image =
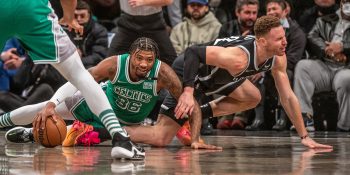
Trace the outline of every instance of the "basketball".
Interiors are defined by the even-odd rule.
[[[52,148],[56,146],[61,145],[64,140],[66,136],[67,130],[66,125],[64,121],[61,117],[56,117],[59,118],[56,123],[51,115],[50,117],[48,117],[45,123],[45,129],[41,129],[34,131],[33,130],[33,134],[35,142],[39,143],[45,147]]]

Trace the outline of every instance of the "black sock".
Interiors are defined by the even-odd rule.
[[[213,112],[211,107],[209,103],[207,103],[200,106],[200,109],[201,107],[202,117],[203,119],[207,119],[213,117]]]

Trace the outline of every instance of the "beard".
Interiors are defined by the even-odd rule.
[[[199,20],[205,17],[207,13],[202,14],[198,11],[193,11],[191,14],[191,16],[193,19],[198,21]]]
[[[241,25],[245,28],[252,28],[254,25],[254,21],[253,20],[249,20],[243,21],[239,20],[240,25]]]

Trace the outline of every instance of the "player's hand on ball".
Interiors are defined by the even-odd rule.
[[[55,109],[56,105],[54,103],[50,102],[48,102],[44,108],[40,111],[39,111],[34,119],[33,124],[33,129],[36,130],[42,129],[43,131],[45,128],[45,123],[47,119],[49,116],[53,116],[54,121],[57,121],[56,115],[53,115],[56,113]]]

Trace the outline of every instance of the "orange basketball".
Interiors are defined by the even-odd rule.
[[[49,147],[50,148],[54,147],[58,145],[61,145],[64,140],[66,136],[67,130],[66,125],[64,121],[61,117],[56,117],[59,118],[56,123],[52,117],[51,115],[50,117],[48,117],[45,123],[45,129],[41,129],[34,131],[33,132],[34,140],[38,143],[39,143],[45,147]]]

